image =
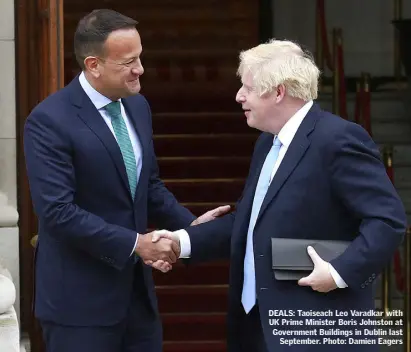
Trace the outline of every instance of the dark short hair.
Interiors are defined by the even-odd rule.
[[[74,51],[76,59],[81,68],[84,69],[84,59],[89,56],[104,56],[104,45],[111,32],[122,29],[135,28],[138,22],[113,10],[107,9],[98,9],[93,11],[85,16],[79,21],[74,37]]]

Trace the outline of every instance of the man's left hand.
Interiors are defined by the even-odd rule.
[[[231,208],[230,205],[224,205],[211,210],[207,212],[200,216],[191,223],[190,226],[198,225],[204,223],[208,222],[217,218],[229,212]]]
[[[312,289],[316,291],[325,293],[333,290],[337,288],[337,286],[329,270],[329,263],[323,260],[311,246],[307,247],[307,251],[313,262],[314,268],[310,275],[300,279],[297,283],[301,286],[311,286]]]

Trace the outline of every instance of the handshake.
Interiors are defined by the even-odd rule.
[[[172,269],[172,265],[179,259],[181,251],[180,243],[180,239],[177,233],[166,230],[158,230],[145,234],[140,234],[135,250],[136,254],[143,260],[145,264],[150,265],[154,268],[163,272],[167,272]],[[224,206],[221,206],[205,213],[193,221],[190,226],[198,225],[215,219],[229,212],[230,208],[229,204]]]
[[[139,257],[143,260],[145,264],[150,265],[163,272],[171,270],[173,264],[179,259],[181,251],[179,238],[175,233],[165,230],[157,230],[146,234],[140,234],[135,251]]]

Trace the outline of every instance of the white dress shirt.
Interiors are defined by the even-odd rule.
[[[112,100],[106,97],[93,88],[86,78],[83,71],[79,77],[79,81],[81,86],[89,98],[100,114],[115,138],[117,140],[114,130],[112,125],[111,118],[106,111],[104,107],[112,102]],[[138,180],[140,175],[142,167],[142,151],[141,144],[139,140],[138,136],[130,120],[120,99],[119,99],[121,110],[121,114],[125,122],[131,142],[135,157],[136,161]],[[138,238],[138,234],[137,233],[136,241],[133,250],[130,254],[133,254],[136,246]]]
[[[288,120],[279,133],[277,137],[278,137],[282,144],[280,151],[272,172],[270,182],[273,178],[281,163],[297,131],[306,115],[313,105],[313,101],[309,101]],[[183,229],[174,232],[180,238],[180,245],[181,249],[180,258],[188,258],[191,254],[191,242],[188,233]],[[328,264],[330,272],[336,284],[340,288],[344,288],[348,286],[331,264]]]

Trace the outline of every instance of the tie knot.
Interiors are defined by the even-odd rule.
[[[110,116],[110,117],[114,118],[120,116],[121,116],[121,111],[120,102],[118,101],[114,101],[108,104],[104,107]]]
[[[276,147],[280,147],[282,144],[279,138],[278,137],[277,135],[274,140],[273,146],[274,145]]]

